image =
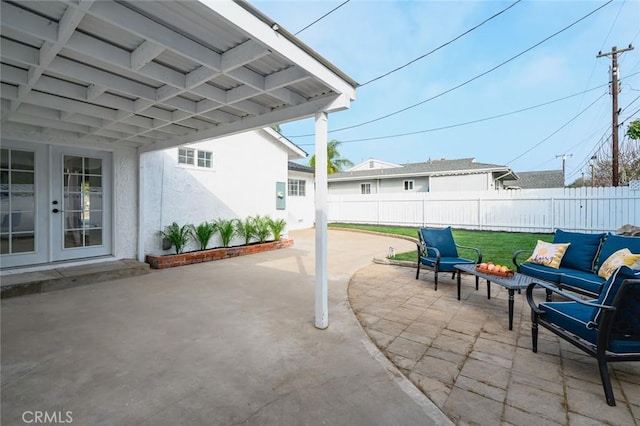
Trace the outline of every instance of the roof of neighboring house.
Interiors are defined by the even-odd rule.
[[[354,171],[370,169],[374,168],[379,169],[377,168],[382,168],[401,167],[401,165],[396,164],[383,161],[371,158],[358,164],[352,167],[348,171]],[[372,163],[375,167],[370,167]]]
[[[306,173],[314,174],[316,172],[313,168],[290,161],[288,163],[288,170],[292,171],[296,171]]]
[[[328,176],[328,181],[340,181],[359,180],[371,178],[376,178],[380,179],[416,176],[434,176],[470,174],[492,172],[503,172],[505,177],[509,176],[516,177],[518,176],[507,166],[476,162],[474,158],[464,158],[466,159],[444,160],[434,160],[418,163],[408,163],[399,167],[362,170],[350,172],[341,172],[332,174]]]
[[[505,187],[515,187],[523,189],[546,188],[560,188],[564,187],[564,179],[562,170],[547,170],[545,171],[540,171],[518,172],[518,179],[514,180],[505,180],[504,183]]]

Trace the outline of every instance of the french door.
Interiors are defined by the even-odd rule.
[[[52,150],[51,201],[49,208],[51,222],[51,252],[53,261],[66,260],[107,255],[111,253],[111,154],[107,152],[55,147]]]
[[[34,265],[66,260],[81,259],[112,254],[112,154],[102,151],[60,147],[22,142],[3,141],[0,153],[0,264],[3,268],[18,266]]]

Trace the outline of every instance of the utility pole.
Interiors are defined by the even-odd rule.
[[[610,52],[605,53],[599,52],[597,58],[605,56],[610,56],[612,60],[610,89],[612,96],[612,179],[612,185],[615,187],[619,186],[619,158],[618,135],[618,117],[619,113],[618,100],[619,87],[618,76],[618,66],[617,55],[634,49],[630,43],[627,48],[619,50],[618,51],[615,45]]]
[[[562,157],[562,164],[563,182],[565,178],[565,168],[566,158],[568,157],[572,157],[573,154],[568,154],[564,153],[566,154],[560,154],[555,156],[556,158],[561,157]]]

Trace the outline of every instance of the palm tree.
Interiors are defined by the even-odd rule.
[[[341,142],[334,140],[330,140],[327,145],[327,173],[330,174],[339,172],[343,171],[343,167],[352,167],[354,164],[349,160],[345,158],[341,158],[340,153],[337,147]],[[315,155],[312,155],[309,165],[315,169]]]

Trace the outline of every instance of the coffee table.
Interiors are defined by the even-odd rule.
[[[487,280],[487,298],[491,299],[490,287],[491,281],[507,289],[508,293],[509,321],[509,330],[512,330],[513,324],[514,298],[515,290],[519,291],[526,288],[531,282],[541,282],[538,279],[518,273],[508,277],[484,273],[477,270],[475,264],[457,264],[453,266],[459,271],[467,273]],[[457,273],[457,299],[461,300],[461,273]]]

